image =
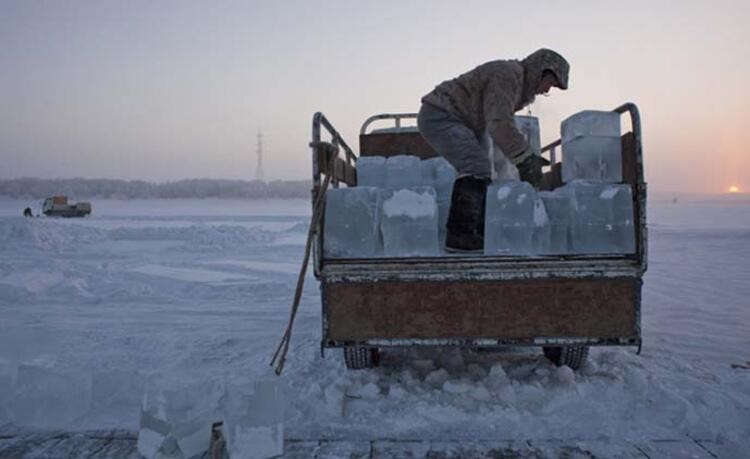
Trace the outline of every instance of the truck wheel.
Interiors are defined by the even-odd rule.
[[[585,362],[587,358],[589,350],[589,346],[564,346],[560,347],[543,347],[544,355],[557,366],[561,366],[565,365],[574,370],[578,370]]]
[[[344,359],[347,368],[353,370],[377,367],[379,363],[379,350],[376,348],[371,348],[359,346],[348,346],[344,348]]]

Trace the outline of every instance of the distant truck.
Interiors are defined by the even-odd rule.
[[[90,202],[81,202],[70,204],[67,196],[54,196],[45,199],[42,206],[42,213],[47,216],[54,217],[83,217],[91,214],[92,209]]]

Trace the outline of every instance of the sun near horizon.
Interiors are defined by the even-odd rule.
[[[728,189],[728,193],[738,193],[740,192],[740,188],[736,185],[730,185]]]

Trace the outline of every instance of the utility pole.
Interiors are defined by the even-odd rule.
[[[256,154],[257,158],[256,175],[256,179],[260,181],[264,181],[263,160],[262,162],[263,154],[263,143],[262,132],[258,130],[257,139],[257,145]]]

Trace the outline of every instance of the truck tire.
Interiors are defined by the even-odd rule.
[[[371,368],[378,366],[379,362],[379,350],[376,348],[371,348],[359,346],[348,346],[344,348],[344,359],[347,368],[353,370]]]
[[[564,346],[560,347],[543,347],[544,355],[557,366],[561,366],[565,365],[574,370],[578,370],[585,362],[587,358],[589,350],[589,346]]]

